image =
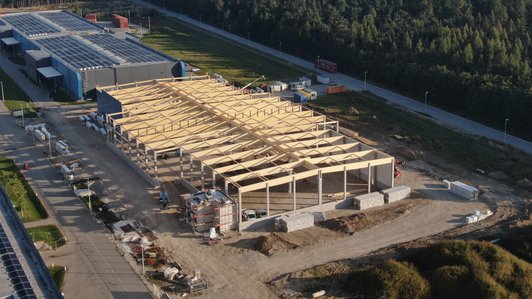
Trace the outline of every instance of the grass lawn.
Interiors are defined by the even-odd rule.
[[[188,27],[172,19],[163,18],[158,22],[152,21],[152,32],[142,38],[143,44],[152,47],[169,55],[180,59],[201,69],[200,73],[218,73],[230,82],[242,86],[251,82],[261,75],[265,76],[267,81],[282,80],[286,81],[295,79],[299,76],[308,75],[309,71],[301,69],[299,70],[280,61],[262,55],[251,50],[245,49],[231,42]]]
[[[59,290],[61,290],[63,285],[66,274],[66,271],[64,267],[63,266],[55,265],[53,266],[48,267],[48,271],[49,271]]]
[[[66,244],[66,241],[60,230],[54,225],[43,225],[45,226],[40,226],[26,229],[34,241],[44,241],[48,244],[53,248],[56,249]]]
[[[0,68],[0,80],[3,84],[5,100],[5,104],[7,108],[11,111],[16,110],[21,110],[21,105],[26,108],[29,102],[30,102],[28,97],[23,90],[19,88],[11,78],[4,72]]]
[[[424,119],[413,113],[402,110],[386,104],[383,100],[368,92],[349,92],[344,94],[320,96],[316,101],[312,101],[310,106],[316,109],[339,117],[352,123],[363,136],[378,133],[383,137],[393,135],[399,135],[412,145],[420,147],[448,160],[455,161],[472,170],[481,169],[487,172],[501,170],[515,179],[520,179],[524,177],[532,177],[532,160],[529,155],[517,150],[501,146],[486,139],[468,136],[439,125],[428,119]],[[351,107],[356,108],[360,114],[347,113]]]
[[[44,219],[48,216],[46,211],[37,197],[22,175],[20,174],[19,170],[12,160],[4,157],[0,156],[0,181],[15,206],[19,216],[23,222],[29,222],[37,220]]]

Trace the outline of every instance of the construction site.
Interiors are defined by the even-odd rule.
[[[196,65],[187,65],[192,72],[185,73],[185,62],[123,36],[107,32],[101,23],[91,23],[66,11],[5,14],[0,31],[6,54],[23,50],[27,64],[20,67],[35,81],[53,79],[54,87],[65,89],[75,100],[88,94],[98,101],[44,106],[36,118],[23,120],[20,136],[36,154],[47,156],[38,168],[24,155],[19,159],[26,171],[39,173],[44,166],[56,169],[47,179],[35,179],[32,184],[47,184],[49,180],[65,189],[60,198],[47,199],[59,189],[46,189],[43,197],[57,214],[67,232],[72,229],[72,246],[82,251],[70,268],[64,296],[80,298],[79,286],[102,284],[108,288],[93,288],[94,298],[131,298],[141,294],[161,298],[176,298],[188,295],[204,298],[287,298],[334,296],[325,285],[309,285],[301,271],[323,264],[343,260],[371,261],[373,257],[393,256],[402,250],[426,245],[438,239],[475,237],[501,228],[527,213],[522,204],[530,192],[489,176],[481,169],[466,169],[458,159],[442,158],[427,148],[452,149],[401,126],[406,119],[422,119],[410,126],[424,129],[432,120],[391,106],[381,99],[373,101],[377,110],[367,109],[360,97],[352,97],[351,88],[332,74],[305,73],[301,78],[267,78],[273,81],[256,84],[256,80],[240,89],[219,74],[194,75]],[[316,69],[336,71],[334,63],[319,58]],[[136,291],[121,291],[120,296],[106,296],[106,292],[127,286]],[[47,262],[62,262],[62,253],[47,253]],[[95,242],[92,234],[81,241],[75,239],[87,232],[102,235],[104,240]],[[135,275],[111,271],[121,263]],[[118,256],[118,261],[109,262],[110,250]],[[83,231],[82,215],[91,228]],[[133,276],[143,283],[124,282]],[[387,109],[397,111],[392,114],[378,114]],[[437,137],[447,128],[437,126]],[[15,151],[6,136],[5,146]],[[99,56],[109,59],[96,64]],[[433,142],[427,147],[419,146],[424,142]]]
[[[244,209],[266,209],[266,217],[289,211],[320,212],[353,205],[350,200],[354,196],[394,186],[394,158],[340,133],[338,122],[302,106],[269,94],[243,94],[241,90],[205,76],[162,79],[98,88],[99,113],[106,114],[108,126],[108,145],[114,149],[147,179],[154,186],[159,186],[161,182],[178,180],[192,192],[209,188],[223,190],[237,202],[239,216]],[[239,230],[247,228],[238,216]]]

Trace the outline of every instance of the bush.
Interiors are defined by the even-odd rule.
[[[371,298],[385,297],[390,299],[399,298],[410,298],[414,299],[419,298],[431,298],[429,282],[424,278],[421,275],[414,266],[405,262],[401,262],[393,260],[388,260],[374,266],[363,269],[359,271],[354,271],[348,280],[346,288],[355,294]]]

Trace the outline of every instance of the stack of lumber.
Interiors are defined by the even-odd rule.
[[[371,193],[357,196],[355,196],[353,201],[355,208],[359,210],[363,210],[379,206],[384,205],[384,195],[380,193],[376,192]]]
[[[411,192],[411,188],[407,186],[403,185],[396,187],[382,190],[381,193],[383,193],[384,197],[385,203],[391,203],[409,197]]]
[[[455,194],[464,198],[471,200],[476,200],[478,199],[479,191],[478,189],[458,181],[453,181],[455,182],[451,182],[451,186],[450,191]]]
[[[288,215],[284,215],[280,217],[279,222],[281,230],[286,232],[290,232],[310,227],[314,226],[314,215],[307,213],[301,213],[303,214]]]

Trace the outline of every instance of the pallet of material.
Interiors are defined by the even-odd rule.
[[[314,226],[314,215],[307,213],[301,213],[303,214],[288,215],[284,215],[280,217],[279,222],[281,229],[286,232],[290,232]]]
[[[467,199],[472,200],[476,200],[478,199],[479,191],[478,189],[458,181],[453,181],[455,182],[451,182],[451,186],[450,190],[452,193]]]
[[[367,194],[361,195],[354,197],[353,201],[355,208],[359,210],[363,210],[379,206],[384,205],[384,194],[383,194],[376,192],[375,192]]]
[[[407,186],[403,185],[391,188],[382,190],[381,193],[384,194],[384,199],[387,204],[403,199],[407,198],[409,197],[411,192],[411,188]]]

